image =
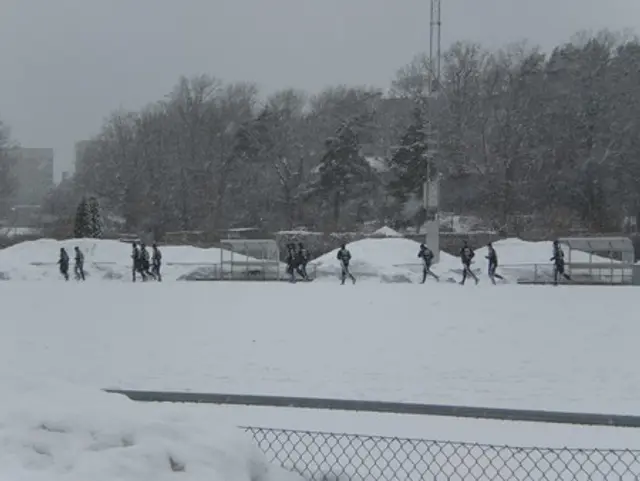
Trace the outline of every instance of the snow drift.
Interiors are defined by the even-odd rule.
[[[74,246],[79,246],[85,255],[85,265],[88,280],[101,279],[131,281],[131,244],[112,240],[74,239],[61,241],[43,239],[35,241],[27,241],[0,251],[0,280],[61,280],[56,263],[60,248],[65,247],[70,254]],[[349,243],[348,247],[352,254],[351,270],[357,277],[384,282],[415,282],[421,278],[422,265],[418,256],[419,242],[401,237],[393,237],[393,231],[384,229],[381,233],[386,233],[389,237],[363,239]],[[533,277],[534,270],[539,275],[550,275],[553,269],[550,260],[552,249],[552,242],[528,242],[513,238],[494,242],[500,261],[499,272],[509,281]],[[204,249],[190,246],[163,246],[163,278],[168,281],[209,279],[220,267],[221,254],[226,260],[230,258],[229,251],[213,248]],[[338,248],[313,260],[318,280],[331,280],[340,275],[340,265],[336,257]],[[434,272],[449,281],[458,280],[462,271],[459,258],[441,251],[440,262],[433,267]],[[472,268],[477,274],[485,275],[487,268],[486,259],[487,247],[477,249]],[[589,253],[572,252],[572,261],[589,262]],[[595,262],[610,262],[610,260],[593,256]],[[283,274],[287,268],[281,263],[279,270]],[[243,256],[235,254],[234,259],[242,260]]]
[[[413,282],[421,276],[422,268],[421,260],[417,257],[420,243],[406,238],[368,238],[350,243],[346,246],[352,254],[350,269],[354,275],[367,278],[376,278],[383,282]],[[337,257],[338,248],[314,260],[318,277],[339,276],[342,271]],[[440,252],[441,263],[452,264],[455,258],[444,252]],[[440,270],[439,265],[434,267],[436,273]]]
[[[54,481],[138,481],[145,478],[159,481],[172,479],[224,481],[302,481],[302,477],[269,463],[248,435],[201,410],[197,411],[183,406],[137,404],[121,396],[77,388],[63,388],[53,385],[48,388],[6,390],[0,410],[0,479],[31,481],[41,480]]]
[[[64,247],[71,256],[74,247],[78,245],[85,256],[85,268],[88,279],[122,280],[131,281],[131,244],[114,240],[80,239],[72,239],[61,241],[50,239],[40,239],[21,243],[0,251],[0,280],[60,280],[57,264],[60,248]],[[212,272],[220,266],[221,255],[226,260],[230,259],[230,252],[217,248],[206,249],[190,246],[162,246],[163,262],[162,272],[164,280],[188,280],[211,276]],[[245,256],[234,254],[234,260],[252,259]],[[280,268],[284,272],[284,265]]]

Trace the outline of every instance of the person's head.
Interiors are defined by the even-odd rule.
[[[341,249],[346,249],[346,243],[342,243],[341,245]]]
[[[79,251],[79,247],[77,246],[75,246],[74,249],[75,251]]]
[[[426,245],[423,243],[420,244],[420,249],[423,250],[427,249],[426,248]]]
[[[468,242],[469,241],[465,240],[463,242],[463,247],[468,247]]]
[[[559,242],[558,240],[554,240],[553,243],[554,247],[558,247],[559,246]]]
[[[492,249],[492,244],[490,241],[487,245],[488,248],[491,249]]]
[[[65,251],[66,250],[62,247],[61,249],[60,247],[60,253],[64,253]]]
[[[140,246],[143,250],[146,246],[145,245],[145,244],[146,243],[141,243]]]
[[[152,245],[153,250],[154,249],[157,249],[157,244],[154,242]]]
[[[299,248],[302,249],[304,248],[304,246],[302,242],[301,241],[298,245]]]
[[[138,243],[134,242],[132,244],[132,249],[136,249],[137,248],[137,244]]]

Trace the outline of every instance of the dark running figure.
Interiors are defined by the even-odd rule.
[[[475,274],[471,270],[471,262],[475,255],[475,253],[468,245],[467,241],[465,241],[460,251],[460,255],[463,266],[463,277],[459,285],[464,285],[465,282],[468,275],[474,279],[476,284],[478,284],[479,280]]]
[[[76,280],[80,280],[85,281],[84,264],[84,255],[77,246],[74,248],[75,252],[75,259],[74,271]]]
[[[144,243],[140,243],[140,271],[144,282],[150,277],[155,278],[155,277],[150,270],[151,266],[149,253]]]
[[[565,273],[565,268],[564,253],[557,239],[553,243],[553,256],[550,260],[554,262],[554,285],[558,285],[558,277],[563,276],[567,280],[571,281],[571,277]]]
[[[309,252],[304,247],[303,243],[298,243],[298,249],[296,253],[296,269],[303,279],[307,281],[309,280],[306,267],[309,261]]]
[[[337,258],[341,264],[341,284],[344,285],[346,280],[347,276],[351,279],[353,284],[357,283],[356,282],[356,278],[351,274],[349,269],[349,265],[351,258],[351,254],[347,248],[345,244],[342,244],[340,249],[337,254]]]
[[[153,243],[152,248],[152,275],[160,282],[162,281],[161,270],[162,254],[158,248],[156,243]]]
[[[287,255],[286,257],[287,273],[289,276],[289,282],[296,283],[295,273],[297,265],[297,254],[295,248],[295,246],[292,242],[287,245]]]
[[[505,280],[502,276],[496,273],[496,270],[498,266],[498,257],[496,252],[494,248],[490,242],[487,246],[488,248],[488,254],[485,259],[488,259],[488,275],[492,283],[495,285],[496,283],[495,279]]]
[[[423,275],[421,283],[424,284],[426,281],[427,275],[431,275],[433,277],[438,281],[440,280],[436,274],[431,271],[431,266],[433,261],[434,255],[432,250],[424,244],[421,244],[419,252],[418,257],[422,259],[423,265]]]
[[[58,262],[60,272],[65,279],[65,281],[69,281],[69,261],[70,263],[69,257],[65,249],[61,247],[60,252],[60,256]]]
[[[142,279],[142,280],[146,280],[141,265],[140,252],[136,243],[132,243],[132,256],[131,254],[132,261],[132,281],[136,283],[136,274],[139,273]]]

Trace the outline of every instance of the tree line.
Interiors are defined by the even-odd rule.
[[[18,186],[17,179],[13,170],[15,165],[15,158],[11,153],[16,146],[11,137],[9,127],[0,118],[0,216],[6,216],[10,207],[11,199]]]
[[[627,218],[640,213],[640,40],[604,31],[594,35],[581,35],[547,53],[525,43],[516,43],[494,52],[470,42],[457,42],[443,54],[441,79],[432,91],[432,71],[426,55],[419,55],[399,71],[389,90],[339,85],[314,95],[288,88],[264,99],[252,83],[226,84],[211,76],[182,78],[165,98],[139,111],[117,111],[108,117],[79,160],[73,177],[59,185],[46,202],[50,213],[71,219],[81,197],[98,197],[103,208],[123,217],[129,230],[152,233],[158,240],[168,231],[210,230],[252,226],[269,230],[292,229],[300,226],[320,230],[352,230],[371,220],[398,226],[419,225],[425,216],[421,206],[422,181],[428,176],[441,177],[441,210],[480,216],[505,234],[516,235],[533,228],[551,233],[577,226],[591,232],[619,232]]]

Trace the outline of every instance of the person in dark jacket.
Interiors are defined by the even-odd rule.
[[[152,274],[158,282],[162,281],[161,270],[162,255],[156,243],[153,243],[152,248]]]
[[[502,276],[496,273],[496,270],[498,266],[498,258],[497,253],[491,243],[487,244],[488,250],[488,254],[485,259],[488,259],[488,275],[494,286],[496,283],[495,279],[505,280]]]
[[[563,276],[567,280],[571,280],[571,277],[565,273],[565,266],[564,253],[560,245],[558,240],[553,241],[553,255],[550,260],[554,262],[554,285],[557,285],[559,276]]]
[[[141,242],[140,247],[140,265],[141,273],[143,277],[143,281],[147,281],[148,277],[153,277],[150,271],[151,264],[150,263],[150,256],[145,244]]]
[[[74,248],[75,252],[75,259],[74,271],[76,279],[79,280],[85,281],[84,264],[84,256],[80,249],[77,246]]]
[[[465,240],[463,246],[460,251],[460,257],[462,262],[463,268],[463,277],[459,285],[464,285],[465,282],[468,275],[472,277],[478,285],[479,281],[477,276],[472,272],[471,267],[471,263],[476,253],[468,246],[468,242]]]
[[[136,282],[136,274],[139,273],[142,279],[142,280],[146,280],[141,266],[140,252],[138,246],[135,242],[132,245],[132,252],[131,256],[132,260],[132,278],[133,282]]]
[[[60,248],[60,256],[58,262],[60,272],[67,282],[69,279],[69,262],[70,262],[68,254],[64,248]]]
[[[296,257],[297,271],[301,276],[305,280],[309,280],[307,272],[307,265],[309,261],[309,254],[308,250],[304,247],[303,243],[298,243],[298,249],[296,253]]]
[[[431,266],[434,258],[434,254],[432,250],[423,243],[420,246],[418,257],[422,259],[423,265],[423,275],[421,283],[424,284],[426,281],[427,275],[431,275],[433,277],[438,281],[440,280],[438,276],[431,270]]]
[[[342,244],[340,249],[337,254],[337,258],[340,262],[341,266],[341,284],[344,285],[346,280],[347,276],[351,279],[353,284],[356,284],[356,279],[351,273],[349,269],[349,264],[351,259],[351,255],[350,251],[346,248],[346,244]]]
[[[289,243],[286,247],[287,247],[287,253],[285,261],[287,266],[287,273],[289,276],[289,281],[295,284],[296,280],[295,275],[296,270],[297,258],[297,254],[295,249],[295,245],[293,243]]]

